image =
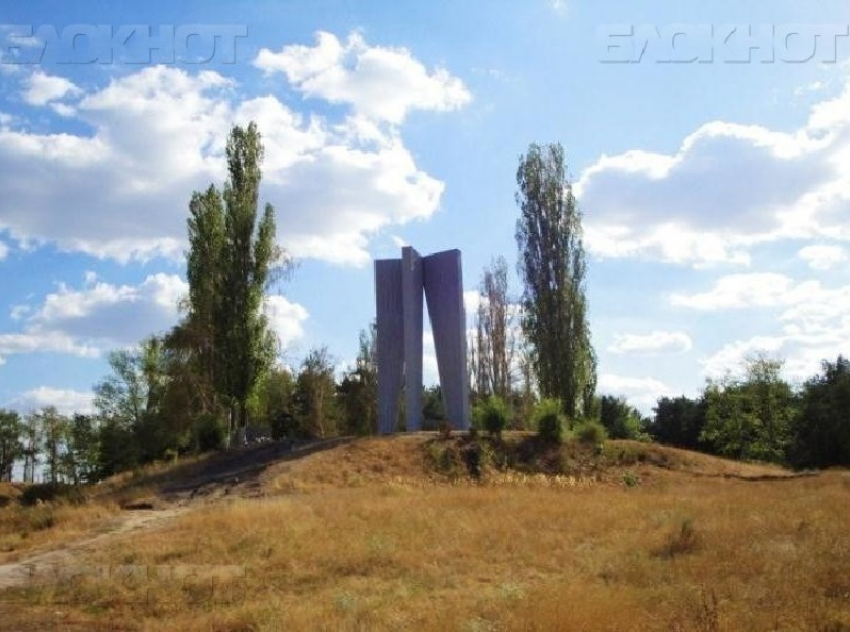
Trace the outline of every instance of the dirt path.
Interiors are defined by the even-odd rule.
[[[60,548],[36,554],[12,564],[0,565],[0,590],[23,586],[29,581],[35,580],[44,582],[52,578],[58,578],[74,571],[73,567],[80,564],[79,559],[83,553],[94,550],[108,542],[129,534],[158,528],[167,522],[188,511],[187,507],[156,510],[146,510],[128,511],[122,514],[118,522],[107,531],[97,535],[68,543]]]

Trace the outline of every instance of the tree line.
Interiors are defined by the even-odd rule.
[[[767,461],[790,465],[799,468],[816,468],[850,465],[850,361],[840,354],[835,361],[823,360],[819,372],[795,388],[781,377],[783,360],[759,354],[745,360],[743,375],[708,382],[698,398],[679,397],[659,399],[651,423],[647,424],[647,430],[654,439],[663,443],[738,459]]]
[[[181,319],[171,331],[145,339],[137,348],[113,351],[109,356],[110,373],[94,387],[94,415],[63,415],[51,407],[23,416],[0,409],[0,478],[11,479],[13,463],[22,462],[25,480],[32,481],[38,469],[47,482],[88,483],[147,462],[227,447],[253,439],[298,439],[375,433],[377,412],[376,332],[374,322],[360,332],[357,359],[338,379],[328,348],[313,348],[294,371],[279,364],[279,344],[262,310],[266,293],[291,271],[291,258],[277,246],[274,208],[267,204],[258,212],[263,147],[257,125],[233,126],[225,149],[228,177],[223,186],[194,192],[189,202],[187,267],[188,295],[181,303]],[[531,144],[517,168],[517,272],[523,287],[517,296],[510,293],[508,262],[499,255],[482,271],[474,332],[469,339],[469,373],[475,425],[540,430],[560,438],[563,425],[591,436],[657,441],[737,458],[767,460],[803,467],[850,463],[850,426],[844,415],[850,405],[850,366],[843,356],[796,390],[780,379],[781,362],[760,355],[747,365],[744,377],[709,382],[700,398],[660,398],[652,418],[645,418],[623,398],[596,394],[597,371],[587,314],[586,271],[581,212],[574,197],[562,146]],[[425,428],[437,428],[445,418],[439,386],[424,389]]]

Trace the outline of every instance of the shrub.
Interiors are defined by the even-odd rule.
[[[607,438],[607,434],[605,429],[598,421],[584,421],[575,428],[575,434],[577,439],[582,443],[598,445],[602,444]]]
[[[479,406],[478,418],[482,427],[493,436],[500,436],[502,432],[506,427],[510,416],[508,405],[503,399],[497,396],[491,396]]]
[[[40,484],[34,484],[26,487],[20,497],[20,503],[25,506],[31,506],[39,504],[41,502],[48,502],[62,500],[75,505],[86,503],[86,498],[81,489],[64,483],[42,483]]]
[[[555,399],[542,399],[535,408],[534,419],[538,435],[542,440],[548,443],[560,443],[563,437],[564,417],[561,411],[561,405],[559,400]]]
[[[224,422],[217,416],[210,414],[206,414],[199,417],[197,428],[198,446],[201,451],[217,450],[222,448],[225,442],[227,431]]]

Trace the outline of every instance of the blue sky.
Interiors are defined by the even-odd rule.
[[[745,356],[762,350],[785,359],[786,378],[800,382],[817,370],[820,360],[850,351],[850,23],[843,1],[758,3],[543,0],[520,2],[306,2],[140,3],[135,6],[77,2],[0,3],[0,405],[25,411],[52,403],[67,411],[91,408],[91,386],[107,372],[106,353],[174,325],[184,284],[185,221],[191,192],[224,180],[223,146],[231,124],[256,120],[267,144],[262,199],[277,207],[279,240],[299,261],[293,274],[266,306],[284,345],[283,360],[295,366],[313,346],[326,345],[341,368],[355,357],[358,332],[374,317],[372,259],[398,255],[400,244],[414,244],[422,253],[461,248],[466,290],[474,291],[484,266],[497,254],[515,264],[515,171],[529,142],[562,142],[585,220],[591,328],[599,359],[600,391],[624,396],[648,413],[659,395],[696,395],[707,378],[738,370]],[[426,375],[433,377],[433,358],[426,359]]]

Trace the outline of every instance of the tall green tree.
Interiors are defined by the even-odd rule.
[[[346,372],[338,388],[345,432],[350,434],[365,435],[374,433],[377,429],[377,368],[376,325],[373,321],[367,330],[361,330],[359,337],[359,348],[355,366]]]
[[[718,453],[739,459],[784,462],[790,440],[790,424],[794,414],[795,399],[792,389],[781,377],[783,361],[761,354],[745,360],[745,375],[741,378],[727,377],[717,382],[709,382],[704,392],[705,408],[705,424],[701,434],[701,440],[711,445]]]
[[[675,398],[666,397],[658,398],[653,421],[649,428],[649,432],[656,441],[678,447],[694,450],[703,450],[708,448],[700,438],[705,424],[705,399],[691,399],[683,395]]]
[[[45,456],[45,477],[49,483],[60,483],[63,472],[63,458],[67,450],[67,441],[70,425],[68,418],[58,412],[54,406],[47,406],[38,413],[33,413],[40,418],[40,422],[43,429],[43,452]]]
[[[189,306],[190,321],[199,345],[199,364],[214,384],[216,391],[230,412],[231,426],[243,429],[247,422],[248,401],[271,366],[275,356],[277,343],[262,310],[264,293],[284,257],[275,240],[276,229],[274,208],[268,203],[258,219],[258,201],[264,150],[256,125],[252,122],[246,128],[234,126],[227,141],[226,154],[229,176],[220,195],[213,186],[203,193],[195,193],[190,203],[188,268],[187,273],[190,287]]]
[[[98,453],[98,444],[97,429],[93,417],[77,413],[69,420],[66,441],[66,450],[62,459],[62,469],[64,476],[74,484],[89,483],[96,481],[96,476]]]
[[[215,390],[217,374],[217,331],[216,320],[224,285],[225,212],[223,200],[217,189],[212,185],[204,192],[194,192],[189,206],[190,216],[187,222],[189,247],[187,255],[187,278],[189,286],[188,309],[188,318],[169,335],[172,348],[191,352],[191,356],[186,358],[185,365],[190,365],[195,377],[195,387],[202,414],[215,412],[216,406]]]
[[[296,382],[295,396],[297,409],[297,419],[301,435],[309,437],[330,437],[338,434],[338,416],[333,363],[326,347],[312,349],[304,360]]]
[[[850,360],[840,355],[835,362],[823,361],[821,373],[806,382],[803,387],[799,412],[792,423],[792,447],[790,451],[791,462],[798,467],[850,466]]]
[[[0,409],[0,481],[11,481],[13,464],[23,456],[22,434],[24,429],[21,423],[19,414],[15,411]]]
[[[516,229],[516,238],[519,250],[519,268],[524,285],[522,328],[531,349],[540,394],[544,397],[560,399],[565,414],[571,416],[588,416],[592,407],[596,383],[596,363],[587,317],[587,302],[585,288],[586,266],[581,219],[567,174],[563,148],[559,144],[541,145],[531,144],[526,155],[520,158],[517,174],[518,191],[515,198],[521,210]]]

